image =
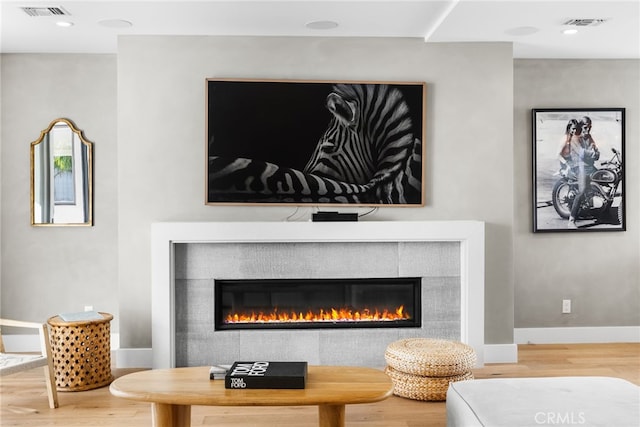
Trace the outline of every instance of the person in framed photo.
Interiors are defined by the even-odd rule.
[[[600,153],[596,144],[591,134],[592,122],[589,116],[583,116],[579,122],[574,119],[570,120],[567,126],[567,142],[561,151],[560,155],[565,159],[569,159],[569,166],[577,178],[578,184],[578,191],[572,205],[571,212],[568,223],[568,228],[573,229],[577,228],[576,221],[580,213],[580,207],[586,191],[590,183],[590,175],[597,170],[595,163],[600,158]]]
[[[560,168],[567,168],[571,169],[572,162],[571,153],[571,144],[572,138],[577,131],[579,124],[577,119],[572,119],[568,121],[566,126],[565,133],[562,145],[559,154]]]

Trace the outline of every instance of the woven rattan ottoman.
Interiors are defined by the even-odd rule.
[[[477,357],[473,348],[461,342],[439,339],[411,338],[397,341],[389,344],[385,352],[385,358],[387,365],[385,371],[394,384],[394,394],[400,396],[416,400],[435,401],[445,401],[448,387],[451,382],[474,379],[471,370],[475,365]]]

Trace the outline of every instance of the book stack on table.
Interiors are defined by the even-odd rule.
[[[215,365],[211,367],[209,372],[210,376],[210,380],[224,380],[226,375],[229,370],[231,366],[232,365]]]
[[[210,369],[210,379],[220,379],[224,378],[225,384],[225,388],[230,389],[305,389],[307,373],[307,362],[289,362],[243,361],[233,363],[227,370],[225,366],[215,366]]]

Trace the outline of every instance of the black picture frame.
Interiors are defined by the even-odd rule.
[[[533,232],[579,232],[602,231],[626,231],[624,163],[625,149],[625,108],[538,108],[531,111],[532,134]],[[581,182],[584,189],[581,202],[574,207],[574,202],[581,193]]]
[[[320,206],[324,205],[400,206],[417,207],[424,206],[424,168],[426,83],[420,82],[378,82],[233,79],[207,78],[206,83],[206,174],[205,204],[210,205],[277,205]],[[342,163],[346,172],[339,172],[328,156],[336,155],[346,135],[357,131],[367,119],[372,123],[385,123],[398,134],[405,133],[395,149],[406,162],[397,167],[377,166],[373,176],[351,177],[350,165],[357,162],[350,157]],[[311,171],[305,170],[325,132],[336,122],[343,125],[322,147],[322,158]],[[386,171],[400,171],[403,178],[386,179]],[[357,100],[349,98],[355,92]],[[358,114],[368,109],[368,115]],[[380,132],[380,127],[369,131]]]

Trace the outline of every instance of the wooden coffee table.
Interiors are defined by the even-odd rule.
[[[308,366],[307,388],[294,390],[225,389],[223,380],[209,380],[209,367],[193,367],[142,371],[126,375],[114,381],[110,386],[110,392],[115,396],[138,401],[150,402],[152,406],[152,422],[155,427],[185,427],[190,425],[191,405],[214,406],[286,406],[317,405],[319,409],[319,427],[343,427],[345,420],[345,405],[377,402],[385,399],[391,395],[393,388],[391,380],[383,371],[371,368],[336,366]]]

